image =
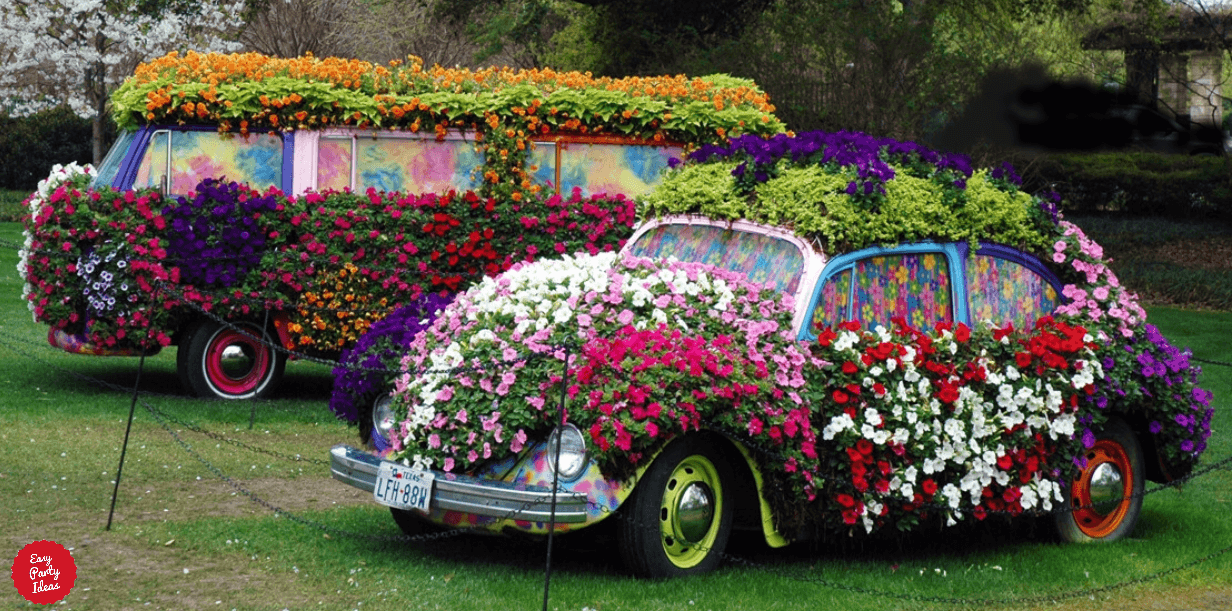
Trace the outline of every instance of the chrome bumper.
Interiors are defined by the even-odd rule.
[[[552,518],[552,502],[555,495],[555,523],[578,523],[587,521],[589,501],[586,494],[577,492],[559,492],[554,495],[549,488],[533,486],[516,486],[506,482],[456,474],[433,471],[435,477],[429,507],[434,511],[445,510],[503,519],[537,522],[549,522]],[[341,444],[331,448],[330,470],[333,478],[370,493],[374,491],[377,472],[382,461],[379,457],[347,445]]]

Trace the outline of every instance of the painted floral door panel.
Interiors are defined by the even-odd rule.
[[[852,270],[846,269],[831,276],[824,284],[815,309],[812,315],[812,331],[815,335],[819,330],[837,325],[850,317]]]

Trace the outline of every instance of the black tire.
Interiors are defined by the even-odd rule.
[[[188,327],[180,343],[177,355],[177,371],[182,383],[188,391],[198,396],[226,399],[253,399],[267,396],[276,386],[285,371],[286,355],[275,349],[273,337],[258,324],[246,321],[238,321],[229,326],[210,320],[199,320]]]
[[[621,517],[617,525],[617,541],[624,563],[634,574],[651,578],[668,578],[709,572],[718,566],[731,533],[734,510],[732,487],[734,482],[731,468],[719,454],[714,441],[702,436],[694,435],[674,441],[657,457],[638,483],[634,492],[621,509]],[[697,505],[690,511],[681,510],[685,502]]]
[[[1062,511],[1054,515],[1058,537],[1064,542],[1083,543],[1116,541],[1131,534],[1141,513],[1145,478],[1143,453],[1139,441],[1131,428],[1123,420],[1111,419],[1097,435],[1094,446],[1086,451],[1087,465],[1068,486],[1066,493],[1069,511]]]

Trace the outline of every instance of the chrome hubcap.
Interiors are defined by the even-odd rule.
[[[690,544],[695,544],[702,541],[710,530],[714,517],[714,496],[710,487],[701,482],[692,482],[679,496],[676,514],[678,518],[679,534],[684,541]]]
[[[1091,474],[1089,488],[1092,507],[1102,515],[1112,511],[1118,502],[1124,498],[1124,476],[1114,463],[1105,462],[1097,466]]]
[[[219,356],[220,366],[224,374],[234,379],[239,379],[251,372],[255,364],[251,351],[240,345],[232,344],[224,348]]]

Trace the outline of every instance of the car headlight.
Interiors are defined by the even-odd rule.
[[[581,431],[571,423],[555,429],[550,436],[547,445],[547,461],[550,469],[559,466],[558,476],[564,480],[571,480],[577,478],[587,468],[588,460],[584,437]]]
[[[374,401],[373,408],[373,432],[383,440],[388,442],[393,431],[396,427],[397,423],[393,409],[393,397],[389,394],[383,394]]]

